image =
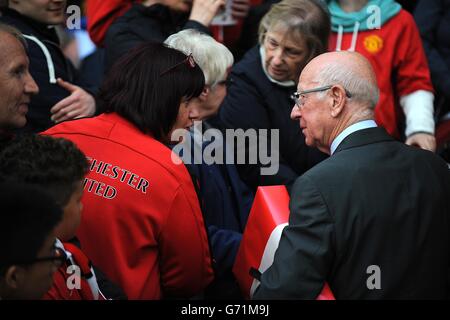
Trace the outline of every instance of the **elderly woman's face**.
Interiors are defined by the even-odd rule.
[[[224,99],[227,93],[227,80],[231,66],[225,75],[224,74],[223,80],[220,81],[213,87],[206,85],[204,90],[201,96],[192,99],[191,103],[193,108],[197,109],[198,116],[196,120],[206,120],[217,114],[220,106]]]
[[[168,140],[172,142],[181,142],[176,138],[174,139],[172,138],[178,136],[178,132],[173,132],[179,129],[188,131],[193,124],[193,120],[194,121],[199,119],[198,109],[194,108],[193,104],[191,100],[187,100],[183,98],[180,104],[178,113],[176,121],[171,129],[168,136]]]
[[[265,66],[268,73],[273,79],[281,82],[291,80],[297,82],[300,74],[307,61],[306,60],[309,55],[309,50],[304,39],[303,38],[295,39],[286,34],[286,28],[274,28],[266,32],[263,46],[265,51]]]
[[[63,23],[65,20],[66,0],[18,0],[13,2],[9,0],[9,7],[17,11],[23,15],[28,17],[34,20],[47,25],[55,25]]]

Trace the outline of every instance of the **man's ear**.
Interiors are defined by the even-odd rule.
[[[4,279],[7,286],[13,289],[17,289],[20,287],[24,280],[25,276],[25,271],[22,267],[15,265],[11,265],[13,266],[9,266],[5,273]]]
[[[346,96],[345,89],[340,85],[334,85],[330,90],[332,96],[333,102],[332,106],[331,107],[331,116],[334,118],[338,117],[341,113],[346,103]]]

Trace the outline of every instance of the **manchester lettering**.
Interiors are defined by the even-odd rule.
[[[90,171],[96,173],[114,180],[118,180],[123,183],[136,190],[146,194],[149,186],[149,181],[146,179],[124,168],[102,161],[93,158],[87,157],[90,162]],[[91,179],[87,179],[88,181],[85,180],[85,190],[106,198],[111,199],[115,197],[117,193],[116,189],[104,183]]]
[[[84,190],[90,193],[94,193],[95,195],[100,196],[106,199],[110,200],[115,198],[117,194],[117,190],[112,186],[106,184],[89,178],[85,178],[84,181]]]

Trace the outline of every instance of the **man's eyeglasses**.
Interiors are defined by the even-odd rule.
[[[171,67],[164,71],[159,75],[160,77],[168,73],[176,68],[181,65],[185,64],[190,68],[194,68],[196,65],[195,61],[191,53],[185,59]]]
[[[327,85],[329,86],[324,86],[307,90],[301,91],[296,92],[291,95],[291,99],[295,101],[296,106],[299,107],[303,106],[304,102],[305,95],[311,93],[325,91],[330,89],[334,86],[331,85]],[[347,98],[351,98],[352,96],[350,92],[345,89],[345,91]]]

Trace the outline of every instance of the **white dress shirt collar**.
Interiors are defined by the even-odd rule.
[[[351,125],[341,132],[333,141],[330,148],[331,155],[333,155],[337,148],[344,139],[351,134],[357,131],[369,128],[377,127],[377,125],[374,120],[364,120]]]

